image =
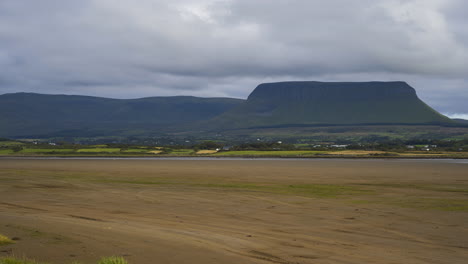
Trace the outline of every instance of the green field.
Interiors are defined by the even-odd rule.
[[[190,155],[194,154],[194,150],[192,149],[175,149],[171,151],[170,154],[171,155],[181,156]]]
[[[10,149],[0,149],[0,155],[6,155],[14,153],[14,151]]]
[[[323,151],[298,151],[294,150],[290,151],[257,151],[253,150],[251,151],[233,151],[219,152],[215,154],[212,155],[215,156],[311,156],[326,153]]]
[[[15,141],[0,141],[0,147],[5,146],[16,146],[23,145],[26,144],[21,142]]]
[[[24,148],[24,149],[18,152],[19,153],[57,153],[70,152],[74,152],[74,149],[70,149],[52,148],[43,149],[29,148]]]
[[[359,146],[352,145],[348,148],[339,146],[334,146],[327,142],[316,145],[305,142],[293,144],[284,143],[249,143],[232,146],[230,150],[215,151],[224,145],[215,143],[215,147],[201,144],[190,147],[181,145],[167,146],[152,146],[117,144],[84,145],[72,144],[62,144],[52,145],[48,143],[38,143],[7,141],[0,141],[0,152],[0,156],[61,156],[65,157],[82,156],[118,156],[127,157],[134,156],[157,157],[191,157],[195,156],[212,157],[256,157],[301,158],[324,158],[328,157],[345,158],[459,158],[468,158],[468,145],[464,142],[454,142],[448,148],[443,141],[439,141],[442,146],[433,145],[429,144],[429,150],[423,150],[424,144],[415,144],[410,150],[404,143],[392,147],[388,145],[376,146],[371,144]]]
[[[119,150],[123,153],[147,153],[152,150],[141,148],[130,148],[132,149]]]
[[[76,150],[78,151],[76,152],[80,153],[113,153],[120,152],[121,149],[119,148],[84,148]]]

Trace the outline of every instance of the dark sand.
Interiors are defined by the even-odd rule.
[[[216,263],[464,263],[468,260],[468,163],[446,161],[398,160],[52,160],[0,159],[0,233],[18,239],[14,245],[0,247],[0,256],[16,255],[59,264],[77,261],[92,263],[102,256],[123,255],[132,264],[179,263],[201,264]]]

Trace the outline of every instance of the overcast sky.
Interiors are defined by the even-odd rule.
[[[0,93],[26,92],[92,95],[117,98],[129,98],[177,95],[246,97],[259,83],[266,82],[294,80],[343,81],[400,80],[406,81],[415,88],[419,96],[435,109],[448,114],[468,114],[468,1],[460,0],[166,0],[0,0]]]

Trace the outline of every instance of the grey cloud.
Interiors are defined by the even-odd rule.
[[[463,11],[468,9],[466,0],[366,0],[358,1],[336,0],[323,1],[303,0],[179,0],[172,1],[152,0],[131,1],[127,0],[1,0],[0,6],[0,93],[19,91],[84,94],[124,98],[164,95],[224,96],[245,97],[258,83],[268,81],[299,80],[357,81],[366,80],[405,80],[414,86],[423,99],[440,111],[467,114],[468,110],[463,100],[468,100],[468,40],[467,19]]]

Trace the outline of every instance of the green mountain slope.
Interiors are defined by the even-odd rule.
[[[461,124],[468,125],[468,120],[465,119],[455,118],[453,119],[452,120],[459,124]]]
[[[418,98],[414,89],[404,82],[363,82],[349,83],[299,82],[264,83],[257,87],[246,100],[227,98],[200,98],[187,96],[165,97],[153,97],[137,99],[113,99],[85,96],[63,95],[48,95],[28,93],[5,94],[0,96],[0,137],[46,137],[61,136],[80,137],[150,135],[184,132],[184,134],[199,133],[247,128],[264,128],[327,125],[409,124],[414,125],[433,124],[456,125],[460,124],[440,114],[428,106]]]
[[[418,98],[414,89],[404,82],[349,82],[345,83],[339,82],[332,83],[316,82],[283,82],[261,84],[251,93],[246,102],[204,124],[211,129],[232,129],[254,127],[266,127],[300,125],[339,124],[430,124],[452,123],[453,121],[435,111]]]
[[[179,124],[185,124],[201,120],[207,120],[220,114],[243,102],[245,100],[228,98],[200,98],[187,96],[165,97],[153,97],[137,99],[112,99],[86,96],[64,95],[49,95],[29,93],[0,94],[0,136],[7,137],[56,135],[61,136],[101,136],[142,134],[154,133]]]

